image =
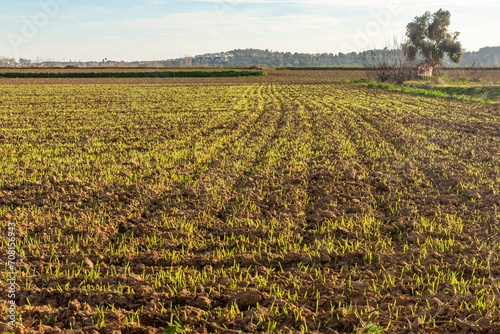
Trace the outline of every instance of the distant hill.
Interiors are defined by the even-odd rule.
[[[471,66],[475,59],[477,63],[482,66],[493,66],[497,67],[500,66],[500,46],[495,47],[486,47],[482,48],[475,52],[466,52],[463,57],[461,64],[467,66]]]
[[[317,67],[358,66],[362,65],[362,58],[372,51],[333,54],[331,53],[296,53],[254,49],[236,49],[227,52],[209,53],[192,57],[180,58],[161,62],[168,66],[211,66],[234,67],[239,66],[280,67]],[[485,66],[500,66],[500,47],[484,47],[477,51],[473,52],[466,52],[459,66],[471,66],[475,60],[476,65]],[[445,66],[457,66],[448,59],[444,59]]]
[[[297,53],[255,49],[236,49],[230,51],[211,53],[189,57],[165,60],[147,61],[134,61],[130,62],[106,60],[101,61],[77,62],[44,61],[33,63],[28,59],[20,58],[18,62],[13,58],[0,57],[0,67],[36,67],[45,68],[50,67],[59,68],[66,67],[70,68],[135,67],[140,68],[147,67],[151,68],[174,67],[248,67],[252,66],[265,67],[358,67],[363,65],[363,59],[369,60],[371,52],[381,53],[392,56],[399,51],[393,50],[372,50],[361,52],[340,53],[336,54],[328,53]],[[500,67],[500,46],[495,47],[485,47],[473,52],[466,52],[458,66],[471,66]],[[444,66],[457,66],[445,57]]]

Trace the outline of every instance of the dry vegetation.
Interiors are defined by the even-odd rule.
[[[332,72],[282,71],[282,77],[178,80],[179,85],[99,84],[77,85],[0,85],[0,228],[6,232],[8,223],[16,222],[16,243],[20,274],[17,281],[17,302],[23,325],[16,326],[16,333],[345,333],[361,332],[378,333],[498,333],[500,329],[500,151],[500,110],[499,106],[410,95],[339,83],[330,83]],[[0,331],[8,331],[6,315],[2,311]],[[7,304],[7,291],[0,292],[0,303]],[[148,82],[176,82],[173,78]],[[6,274],[2,269],[0,279],[4,286]],[[8,242],[1,240],[2,255]]]

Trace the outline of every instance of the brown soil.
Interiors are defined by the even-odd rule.
[[[187,333],[344,333],[367,332],[376,326],[389,333],[498,333],[500,329],[500,210],[500,111],[499,106],[409,95],[338,83],[318,84],[330,80],[326,73],[298,71],[284,74],[273,83],[218,85],[219,79],[210,79],[210,85],[0,85],[0,224],[5,232],[9,222],[16,222],[19,268],[16,301],[24,323],[15,328],[16,333],[159,333],[179,327]],[[0,315],[0,332],[8,331],[6,314]],[[0,304],[7,305],[7,289],[0,291]],[[2,269],[0,278],[4,284],[7,273]],[[6,254],[6,243],[2,243],[2,254]],[[239,82],[234,78],[219,83]],[[3,269],[6,259],[3,255],[0,264]]]

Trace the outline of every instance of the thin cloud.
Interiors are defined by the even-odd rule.
[[[373,27],[388,10],[396,5],[399,9],[391,12],[390,19],[379,26],[379,31],[369,37],[370,45],[381,46],[394,35],[402,36],[409,21],[428,10],[433,11],[442,8],[450,10],[452,17],[451,30],[461,32],[460,39],[467,49],[476,49],[482,46],[499,44],[495,32],[499,30],[498,20],[500,9],[496,0],[477,0],[473,4],[464,0],[424,1],[404,0],[355,0],[351,1],[319,0],[151,0],[135,1],[131,7],[124,0],[90,0],[83,3],[71,2],[61,7],[61,12],[44,27],[36,37],[23,47],[21,57],[71,58],[98,59],[148,59],[152,55],[162,54],[166,58],[173,58],[185,54],[194,55],[207,52],[227,51],[236,48],[259,48],[295,52],[344,52],[342,44],[352,44],[355,37]],[[20,35],[24,20],[32,18],[40,9],[36,4],[14,3],[3,9],[0,19],[0,47],[7,52],[11,49],[5,36],[12,32]]]

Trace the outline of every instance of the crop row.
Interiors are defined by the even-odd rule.
[[[475,330],[489,332],[500,326],[499,243],[500,162],[499,157],[500,113],[497,106],[406,95],[344,84],[267,84],[233,85],[68,85],[0,86],[0,226],[4,230],[15,221],[21,274],[17,283],[19,312],[25,329],[92,332],[117,330],[141,333],[180,330],[203,333],[231,329],[245,332],[320,333],[352,332],[378,328],[391,332]],[[5,284],[6,272],[1,271],[0,280]],[[0,297],[5,304],[8,296],[2,292]]]

